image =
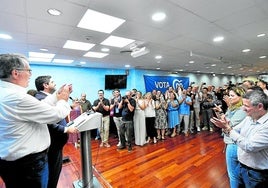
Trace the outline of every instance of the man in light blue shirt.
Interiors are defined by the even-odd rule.
[[[229,123],[226,119],[222,119],[212,118],[211,121],[217,126],[224,129],[222,130],[237,144],[238,148],[238,159],[240,163],[237,168],[240,178],[241,183],[247,188],[256,187],[268,187],[268,115],[267,111],[268,107],[268,97],[263,91],[253,90],[247,92],[243,97],[243,106],[244,110],[247,114],[247,117],[243,121],[233,128],[231,127]]]

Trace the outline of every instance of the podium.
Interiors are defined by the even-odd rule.
[[[86,112],[82,114],[70,123],[73,124],[78,129],[81,135],[80,143],[81,153],[81,157],[82,177],[82,181],[80,180],[73,182],[73,186],[76,188],[82,188],[80,187],[87,188],[97,188],[102,187],[96,178],[95,176],[93,179],[92,165],[91,144],[91,130],[94,129],[99,128],[102,123],[102,114],[97,112],[89,111],[91,112]]]

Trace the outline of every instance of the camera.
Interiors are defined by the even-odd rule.
[[[123,100],[127,99],[127,96],[123,96],[122,99]]]
[[[206,83],[203,83],[203,85],[206,85]]]

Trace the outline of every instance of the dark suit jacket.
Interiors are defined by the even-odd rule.
[[[61,149],[62,149],[65,144],[67,143],[68,139],[68,134],[63,132],[66,125],[67,124],[65,119],[64,119],[62,120],[56,124],[49,124],[47,125],[49,130],[51,139],[51,143],[50,148]],[[46,94],[42,92],[39,92],[34,96],[39,100],[45,99],[44,98],[48,96]]]

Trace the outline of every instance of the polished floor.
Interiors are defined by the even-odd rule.
[[[220,132],[212,132],[205,131],[191,135],[187,137],[183,135],[178,135],[174,138],[166,137],[166,140],[162,140],[155,144],[151,143],[144,146],[134,146],[133,151],[129,152],[126,150],[119,151],[116,146],[117,140],[112,134],[110,137],[111,148],[99,147],[100,142],[95,140],[91,140],[92,146],[92,162],[94,175],[102,187],[115,187],[119,188],[142,187],[148,187],[161,188],[165,187],[174,188],[178,187],[197,188],[203,187],[206,188],[212,187],[219,188],[228,188],[229,186],[225,162],[225,157],[223,152],[224,146]],[[68,143],[64,149],[65,156],[69,157],[71,161],[64,164],[63,169],[58,187],[63,188],[73,187],[72,183],[80,179],[82,175],[81,172],[80,149],[77,149],[72,145]]]
[[[116,146],[117,140],[114,135],[110,135],[110,140],[111,148],[99,147],[100,141],[92,139],[91,143],[92,147],[92,161],[94,180],[99,185],[96,187],[133,188],[142,188],[146,187],[163,188],[228,188],[229,186],[225,162],[225,157],[223,152],[224,146],[220,131],[213,132],[203,131],[196,134],[192,134],[188,136],[178,135],[174,138],[166,137],[166,140],[161,140],[155,144],[151,143],[144,146],[134,146],[132,153],[125,150],[119,151]],[[75,183],[75,187],[82,187],[81,156],[80,148],[75,148],[73,144],[67,144],[64,148],[64,156],[71,160],[64,163],[58,186],[58,188],[72,188]],[[5,187],[0,180],[0,188]]]

